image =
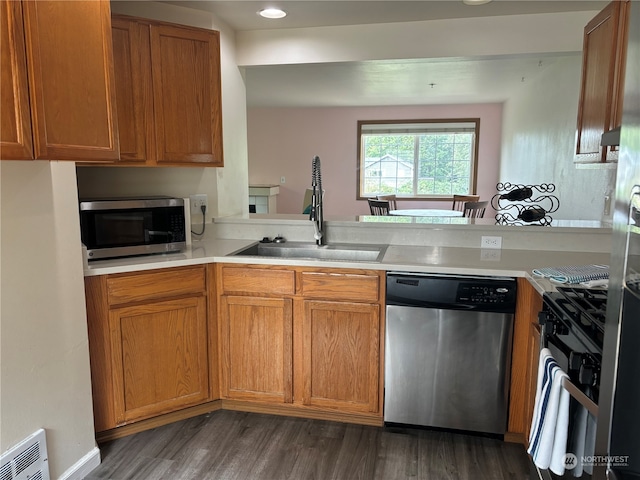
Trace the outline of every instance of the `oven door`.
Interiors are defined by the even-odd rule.
[[[548,348],[559,365],[569,376],[570,381],[565,381],[562,387],[570,393],[569,417],[566,470],[564,476],[559,476],[548,470],[540,470],[532,463],[534,472],[531,478],[546,480],[569,479],[575,479],[577,473],[581,479],[591,479],[592,466],[589,457],[593,456],[595,440],[596,422],[598,413],[597,400],[598,395],[599,355],[590,351],[579,338],[569,324],[564,324],[558,319],[553,319],[542,327],[541,348]],[[554,321],[561,323],[561,327],[552,327]],[[546,317],[550,316],[545,312]]]

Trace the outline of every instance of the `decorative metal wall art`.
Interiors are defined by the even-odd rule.
[[[555,190],[555,185],[548,183],[533,185],[513,184],[506,182],[497,184],[496,188],[498,193],[491,198],[491,205],[496,211],[496,224],[507,225],[539,225],[546,226],[550,225],[553,219],[549,214],[559,210],[559,200],[555,195],[551,195]]]

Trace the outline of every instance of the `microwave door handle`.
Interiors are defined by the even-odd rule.
[[[148,242],[150,241],[151,237],[157,237],[159,236],[166,237],[171,240],[172,238],[173,240],[173,232],[171,231],[165,231],[149,230],[145,230],[145,241]]]
[[[148,230],[147,232],[149,236],[166,236],[170,237],[174,235],[173,234],[171,231],[162,231],[152,230]]]

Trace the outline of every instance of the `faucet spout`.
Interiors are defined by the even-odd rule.
[[[322,180],[320,158],[316,155],[312,161],[312,195],[311,202],[310,219],[314,224],[314,236],[317,245],[321,245],[325,244],[323,217],[323,197]]]

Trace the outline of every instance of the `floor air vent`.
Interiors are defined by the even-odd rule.
[[[50,480],[45,434],[44,430],[40,429],[6,452],[0,458],[0,480]]]

